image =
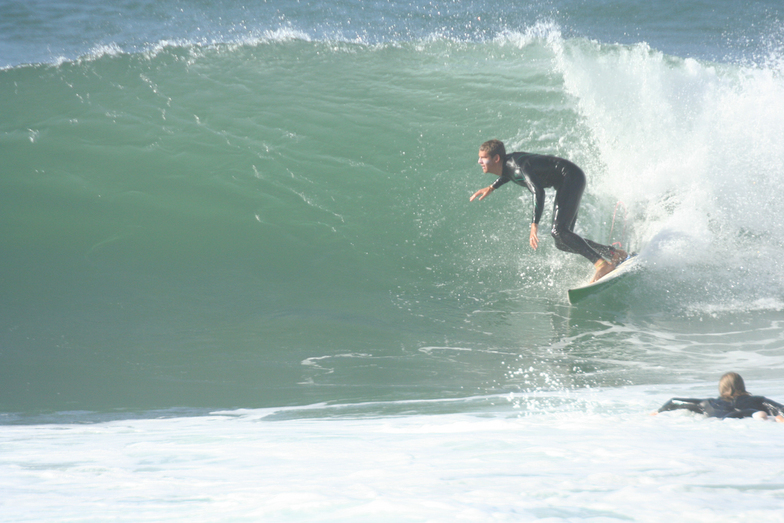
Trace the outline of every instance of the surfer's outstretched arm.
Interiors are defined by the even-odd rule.
[[[472,201],[478,197],[479,201],[483,199],[493,191],[495,189],[491,186],[489,186],[479,190],[472,195],[469,201]]]

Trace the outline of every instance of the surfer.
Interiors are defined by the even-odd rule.
[[[545,203],[545,188],[556,188],[551,234],[558,249],[568,252],[582,255],[593,263],[596,271],[590,282],[594,282],[615,269],[616,265],[627,258],[627,253],[611,246],[602,245],[583,238],[573,231],[577,217],[578,209],[586,183],[585,174],[577,165],[559,157],[521,152],[515,152],[507,155],[502,141],[490,140],[481,145],[479,151],[479,163],[485,173],[491,173],[499,177],[492,185],[479,190],[471,196],[470,201],[477,199],[482,200],[493,191],[510,181],[527,188],[533,194],[533,213],[528,244],[535,250],[539,246],[538,227]]]
[[[672,398],[657,411],[651,414],[655,415],[660,412],[683,409],[711,417],[722,418],[739,418],[752,417],[760,419],[767,419],[769,415],[775,417],[775,421],[784,423],[784,406],[770,399],[760,396],[752,396],[746,391],[744,382],[741,376],[734,372],[728,372],[721,377],[719,384],[720,397],[713,399]]]

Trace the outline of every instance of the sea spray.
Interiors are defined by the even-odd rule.
[[[576,98],[578,109],[593,138],[606,170],[598,181],[597,193],[615,196],[629,207],[640,248],[647,247],[650,259],[673,286],[663,285],[664,291],[686,286],[689,292],[678,300],[687,310],[720,300],[740,306],[761,299],[780,301],[783,293],[778,276],[784,240],[772,217],[784,211],[774,196],[781,190],[779,173],[784,157],[784,146],[770,140],[784,131],[784,121],[779,117],[784,101],[784,84],[779,71],[763,66],[734,66],[668,57],[642,43],[634,46],[612,46],[578,40],[558,49],[558,65],[563,72],[567,91]]]

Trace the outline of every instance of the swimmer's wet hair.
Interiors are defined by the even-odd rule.
[[[727,399],[733,399],[742,395],[749,395],[745,388],[745,384],[741,376],[734,372],[728,372],[721,377],[719,383],[719,392],[721,397]]]

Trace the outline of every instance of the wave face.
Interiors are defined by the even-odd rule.
[[[34,37],[19,45],[0,77],[0,143],[4,158],[0,190],[2,300],[0,304],[1,411],[276,406],[313,402],[460,397],[509,390],[635,384],[671,380],[671,369],[681,366],[687,379],[764,361],[771,372],[782,367],[780,312],[784,308],[782,206],[784,83],[776,33],[741,50],[742,59],[706,59],[725,50],[716,44],[677,56],[639,40],[615,43],[585,37],[568,21],[581,18],[582,3],[551,4],[546,12],[523,7],[505,20],[506,28],[481,22],[494,16],[495,3],[404,9],[397,3],[377,2],[367,12],[353,3],[261,9],[252,16],[238,4],[207,2],[178,19],[159,3],[141,2],[133,22],[89,32],[102,5],[86,3],[58,48],[43,52]],[[475,164],[478,144],[496,136],[509,148],[566,156],[582,166],[590,178],[577,229],[599,241],[620,240],[645,254],[649,268],[619,295],[597,307],[575,308],[566,305],[566,290],[591,273],[585,261],[556,251],[548,237],[535,254],[526,246],[530,198],[510,185],[483,202],[468,203],[469,194],[490,183]],[[3,4],[6,13],[17,8],[16,20],[63,32],[63,19],[37,20],[24,6]],[[715,362],[695,368],[700,350],[716,354]],[[612,20],[591,29],[600,35],[611,30]],[[562,23],[548,16],[568,6]],[[630,20],[645,13],[643,4],[635,5]],[[626,211],[612,219],[618,200]],[[85,29],[79,42],[73,27]]]

